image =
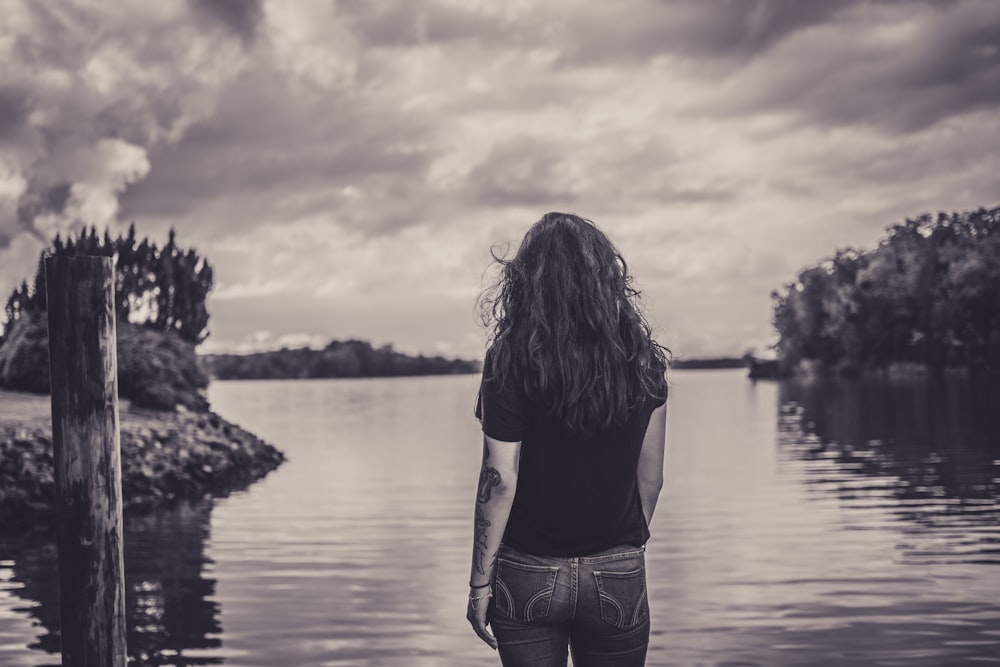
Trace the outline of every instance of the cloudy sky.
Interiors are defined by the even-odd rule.
[[[479,356],[484,340],[473,309],[494,244],[517,241],[530,224],[548,210],[572,211],[595,220],[620,247],[644,292],[648,314],[663,341],[679,355],[738,354],[771,341],[769,293],[840,246],[875,246],[887,225],[929,211],[1000,205],[1000,3],[993,0],[886,2],[771,0],[486,1],[482,0],[190,0],[0,0],[0,295],[33,271],[38,254],[55,233],[88,223],[117,229],[133,220],[140,233],[162,241],[172,225],[182,245],[195,246],[217,268],[208,351],[237,351],[359,337],[410,351]]]

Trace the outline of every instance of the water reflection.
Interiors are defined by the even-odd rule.
[[[1000,516],[998,510],[999,385],[977,380],[831,381],[750,384],[740,371],[677,371],[671,391],[665,489],[653,523],[647,561],[653,634],[647,665],[705,666],[900,665],[924,667],[1000,662]],[[129,645],[135,664],[261,667],[312,665],[496,666],[496,655],[474,637],[464,617],[472,500],[479,464],[481,435],[471,413],[477,377],[456,377],[304,382],[237,382],[213,384],[210,398],[219,411],[285,449],[290,461],[246,492],[126,521]],[[33,667],[58,663],[55,550],[45,536],[0,540],[0,666]]]
[[[221,626],[218,619],[219,605],[214,600],[216,582],[208,569],[212,565],[205,552],[213,501],[207,500],[182,504],[170,511],[128,520],[125,527],[126,601],[129,652],[140,664],[159,665],[219,665],[223,659],[211,656],[211,650],[221,647]]]
[[[884,378],[863,380],[826,379],[785,382],[780,390],[779,442],[784,451],[809,463],[801,480],[817,495],[835,495],[845,507],[861,512],[887,509],[893,518],[905,522],[899,548],[905,559],[1000,564],[1000,382],[989,376],[968,378],[946,375],[899,379]],[[855,527],[873,529],[873,524],[866,523]]]
[[[205,552],[212,507],[210,500],[183,503],[152,515],[127,517],[124,526],[124,551],[128,650],[131,665],[174,665],[179,666],[220,664],[223,659],[212,652],[221,646],[218,602],[214,601],[216,583],[208,570],[211,565]],[[58,665],[60,649],[57,555],[52,536],[40,530],[27,535],[0,537],[0,579],[4,580],[3,587],[21,602],[15,604],[8,600],[0,607],[0,629],[11,620],[7,611],[29,617],[36,636],[34,640],[22,648],[7,641],[0,642],[0,665]],[[51,656],[47,662],[37,662],[41,651]]]
[[[813,665],[898,665],[930,667],[1000,662],[1000,572],[991,561],[997,530],[997,492],[983,493],[982,484],[992,481],[998,431],[985,404],[960,404],[973,393],[990,406],[986,386],[948,387],[948,403],[917,382],[748,383],[743,376],[721,372],[676,373],[668,419],[667,478],[648,553],[653,640],[650,649],[650,665],[766,665],[770,667]],[[952,433],[975,434],[956,441]]]

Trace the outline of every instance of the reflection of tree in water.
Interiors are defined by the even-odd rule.
[[[933,529],[946,524],[954,528],[990,528],[989,532],[972,537],[980,555],[1000,552],[995,546],[1000,542],[1000,507],[995,460],[1000,459],[1000,380],[988,377],[927,376],[914,378],[853,380],[834,378],[782,382],[780,393],[779,440],[784,451],[792,451],[797,458],[818,463],[805,481],[834,493],[844,501],[891,499],[896,515]]]
[[[212,600],[215,593],[215,580],[203,576],[203,568],[207,561],[205,554],[212,502],[205,500],[184,504],[144,516],[130,516],[125,519],[124,542],[126,581],[127,642],[131,665],[207,665],[223,662],[219,657],[198,657],[199,651],[221,646],[218,604]],[[56,654],[60,652],[57,558],[53,537],[42,532],[23,537],[0,539],[0,559],[13,561],[13,580],[24,585],[13,593],[34,604],[23,609],[42,627],[42,633],[30,647]]]
[[[218,659],[187,657],[183,653],[221,646],[221,627],[217,619],[219,605],[212,600],[215,593],[215,580],[204,577],[202,570],[207,561],[205,554],[205,542],[209,535],[212,501],[204,500],[196,503],[183,504],[169,511],[126,520],[125,539],[126,594],[129,654],[155,665],[201,665],[222,662]]]

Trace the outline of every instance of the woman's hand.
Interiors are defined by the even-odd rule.
[[[480,588],[478,589],[472,588],[470,592],[467,611],[467,618],[478,636],[493,649],[497,649],[497,641],[487,628],[489,622],[488,617],[489,602],[493,592],[489,589]]]
[[[495,650],[498,646],[497,641],[487,627],[489,623],[488,612],[492,591],[488,585],[474,586],[479,581],[492,581],[497,567],[497,557],[515,494],[521,443],[500,441],[484,435],[483,457],[475,507],[472,564],[470,576],[470,594],[467,611],[467,617],[477,635]]]

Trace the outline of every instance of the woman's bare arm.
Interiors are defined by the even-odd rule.
[[[637,469],[637,475],[638,487],[643,511],[647,525],[650,524],[663,483],[663,477],[666,419],[666,403],[652,412],[644,437],[640,453]]]
[[[488,621],[486,612],[489,594],[496,566],[496,558],[513,503],[517,480],[521,443],[499,441],[484,435],[483,456],[475,506],[474,527],[474,536],[470,582],[470,600],[467,612],[467,617],[477,634],[492,647],[496,649],[496,640],[486,628]]]

